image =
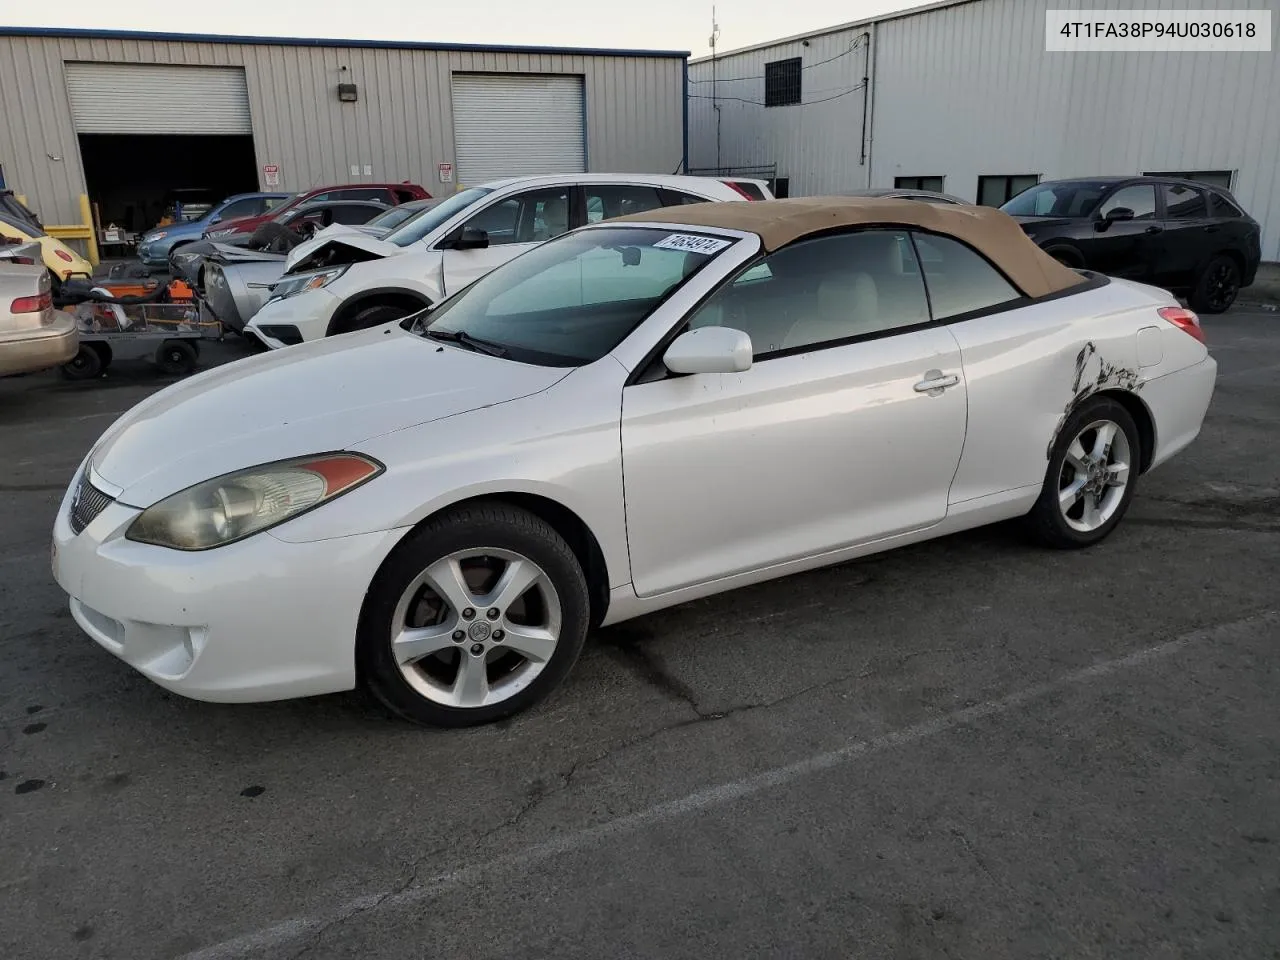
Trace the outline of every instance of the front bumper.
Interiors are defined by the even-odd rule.
[[[0,335],[0,376],[39,371],[68,362],[77,354],[79,347],[78,334],[74,318],[64,312],[58,311],[52,324],[41,329]]]
[[[71,615],[91,638],[160,686],[193,699],[220,702],[257,702],[351,690],[355,684],[355,635],[364,595],[381,562],[403,533],[388,531],[302,543],[286,543],[267,531],[222,548],[190,553],[128,541],[124,534],[140,510],[113,501],[76,536],[69,523],[70,490],[55,518],[53,576],[70,597]]]
[[[268,303],[260,309],[245,327],[269,347],[277,349],[290,345],[278,336],[272,336],[272,327],[294,328],[303,342],[324,338],[330,323],[342,301],[324,287]]]

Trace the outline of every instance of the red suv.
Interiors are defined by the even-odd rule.
[[[303,203],[340,200],[374,201],[393,206],[414,200],[427,199],[431,196],[422,186],[406,182],[391,184],[353,184],[323,187],[297,194],[286,202],[261,215],[222,221],[215,228],[204,233],[203,238],[223,241],[233,236],[251,234],[262,224]]]

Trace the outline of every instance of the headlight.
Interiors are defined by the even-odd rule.
[[[372,459],[348,452],[313,456],[267,464],[228,474],[187,488],[144,510],[129,526],[126,539],[187,551],[204,550],[232,543],[297,516],[363,484],[383,471],[383,466]]]
[[[167,231],[160,231],[143,237],[143,243],[148,243],[160,240],[167,236]]]
[[[350,265],[349,264],[312,273],[303,274],[282,279],[271,287],[271,297],[275,299],[284,298],[326,286],[344,274]]]

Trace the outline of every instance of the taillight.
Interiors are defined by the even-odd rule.
[[[51,292],[47,291],[37,296],[16,298],[13,302],[10,309],[13,314],[42,312],[47,309],[51,309],[53,304]]]
[[[1201,343],[1207,345],[1203,329],[1200,324],[1197,314],[1190,310],[1179,307],[1164,307],[1157,311],[1162,318],[1178,327]]]
[[[721,182],[747,200],[754,200],[754,198],[745,190],[741,184],[731,180],[722,180]]]
[[[69,263],[73,262],[73,257],[64,251],[55,249],[55,255],[64,261]]]
[[[3,262],[24,265],[35,265],[36,261],[32,258],[20,256],[11,256],[3,259]]]

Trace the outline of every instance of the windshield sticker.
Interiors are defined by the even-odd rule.
[[[693,235],[679,234],[673,234],[653,244],[654,249],[668,249],[707,255],[713,255],[731,245],[734,241]]]

